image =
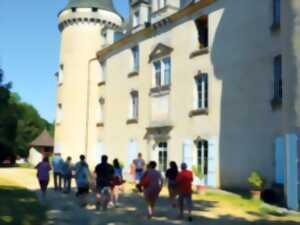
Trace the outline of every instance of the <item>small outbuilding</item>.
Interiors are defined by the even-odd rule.
[[[50,156],[53,154],[54,146],[54,141],[50,134],[49,134],[47,130],[44,130],[30,145],[31,148],[30,148],[28,160],[32,165],[35,165],[40,162],[45,155]]]

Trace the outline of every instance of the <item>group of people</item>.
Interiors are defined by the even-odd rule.
[[[53,168],[54,180],[54,187],[56,191],[62,191],[69,194],[71,190],[71,181],[74,176],[77,187],[76,196],[79,198],[80,206],[84,207],[88,204],[87,197],[91,189],[96,195],[96,209],[101,209],[106,210],[110,203],[117,208],[120,189],[125,182],[123,178],[123,172],[118,159],[114,159],[112,166],[108,161],[108,157],[105,155],[102,156],[101,161],[95,168],[93,172],[91,173],[84,155],[80,155],[80,161],[73,166],[71,157],[68,157],[65,162],[59,154],[55,154],[52,160],[52,167],[47,156],[36,167],[38,172],[37,175],[43,195],[46,195],[47,188],[49,181],[49,172]],[[192,222],[192,188],[193,176],[192,172],[187,169],[187,165],[184,163],[181,164],[181,172],[175,162],[170,162],[170,167],[163,176],[161,172],[156,169],[157,165],[156,161],[151,161],[146,165],[140,152],[132,164],[131,171],[135,179],[137,190],[144,193],[144,198],[148,208],[148,218],[151,219],[154,213],[154,209],[164,184],[164,178],[165,176],[168,184],[169,196],[171,204],[174,208],[178,207],[179,211],[179,217],[183,219],[184,205],[186,204],[188,211],[188,220]]]

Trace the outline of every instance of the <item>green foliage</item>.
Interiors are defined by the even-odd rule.
[[[28,156],[29,146],[32,141],[46,128],[49,132],[49,133],[53,135],[54,131],[53,124],[52,124],[41,118],[38,112],[32,105],[22,102],[20,96],[16,93],[11,93],[10,90],[11,84],[3,84],[3,74],[0,69],[0,162],[9,157],[13,159],[17,156],[26,157]]]
[[[249,177],[248,179],[248,183],[256,190],[262,190],[264,187],[265,181],[261,174],[257,171],[253,171]]]
[[[201,166],[193,166],[192,168],[194,175],[200,179],[201,180],[202,180],[206,177],[205,176],[203,169],[202,170]]]

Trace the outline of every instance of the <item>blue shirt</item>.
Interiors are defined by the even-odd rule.
[[[52,164],[54,173],[62,173],[63,162],[63,158],[62,160],[61,156],[54,156],[52,160]]]

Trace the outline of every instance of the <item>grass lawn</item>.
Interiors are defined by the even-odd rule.
[[[39,203],[35,193],[27,190],[21,187],[17,184],[5,179],[0,178],[0,225],[42,225],[46,220],[46,208]]]

